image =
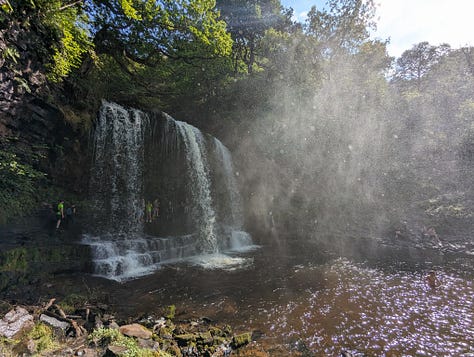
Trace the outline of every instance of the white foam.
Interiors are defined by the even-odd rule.
[[[209,254],[205,255],[201,255],[193,257],[190,257],[187,261],[192,264],[203,268],[207,270],[215,270],[219,269],[224,270],[235,270],[245,268],[251,266],[253,263],[253,258],[232,257],[224,254]]]

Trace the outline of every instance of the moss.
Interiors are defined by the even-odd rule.
[[[58,343],[54,342],[53,333],[52,329],[48,326],[42,323],[37,323],[33,328],[28,334],[27,337],[33,340],[35,344],[35,349],[38,354],[43,352],[50,351],[58,347]]]
[[[12,357],[16,355],[17,354],[12,351],[12,349],[19,341],[0,336],[0,356],[8,357]]]
[[[169,305],[168,308],[168,312],[165,316],[166,318],[170,320],[174,319],[176,311],[176,306],[174,305]]]
[[[197,336],[195,334],[189,333],[184,333],[186,334],[182,334],[176,335],[174,336],[180,346],[186,346],[191,344],[196,341]]]
[[[251,342],[251,333],[249,332],[234,336],[233,339],[232,344],[234,348],[238,348],[243,346]]]
[[[106,328],[100,328],[93,331],[89,336],[89,341],[101,346],[105,346],[111,344],[118,346],[125,347],[127,350],[120,356],[127,357],[172,357],[168,353],[158,350],[151,350],[139,347],[135,338],[125,336],[118,331],[118,330]]]
[[[8,251],[3,254],[3,257],[0,257],[0,271],[16,271],[25,272],[28,267],[28,256],[26,248],[16,248]]]
[[[71,313],[75,311],[78,307],[85,305],[88,299],[85,296],[77,294],[72,293],[72,294],[67,295],[62,301],[58,302],[58,306],[60,306],[63,311],[67,313]]]

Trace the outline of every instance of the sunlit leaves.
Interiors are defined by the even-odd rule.
[[[364,0],[330,0],[326,3],[329,10],[318,10],[314,5],[308,14],[308,18],[305,27],[308,34],[315,37],[320,45],[322,55],[330,57],[337,53],[344,52],[353,53],[358,51],[360,45],[364,43],[369,37],[369,30],[376,27],[373,20],[375,15],[375,5],[373,0],[366,1]]]
[[[131,0],[119,0],[119,2],[125,15],[130,18],[133,19],[137,20],[141,20],[141,16],[139,15],[137,11],[134,7]]]
[[[10,13],[14,10],[13,9],[9,1],[10,0],[1,0],[0,3],[0,10],[1,10],[6,13]]]

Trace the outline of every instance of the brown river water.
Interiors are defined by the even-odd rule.
[[[230,324],[236,332],[252,331],[256,346],[264,350],[271,356],[339,356],[342,351],[350,352],[354,356],[474,356],[474,255],[434,251],[411,248],[377,247],[372,245],[349,250],[319,251],[317,246],[293,248],[273,248],[263,247],[243,255],[242,265],[226,269],[209,269],[183,262],[166,266],[150,275],[123,283],[88,276],[84,277],[57,276],[54,284],[56,289],[71,289],[75,286],[94,290],[107,291],[111,307],[122,317],[136,317],[157,316],[165,305],[176,305],[176,320],[189,320],[207,318],[214,324]],[[428,288],[424,278],[431,269],[436,272],[440,286],[434,289]]]

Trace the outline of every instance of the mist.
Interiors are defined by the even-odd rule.
[[[266,106],[248,126],[244,138],[238,143],[234,154],[245,168],[245,174],[239,179],[245,193],[247,218],[257,231],[294,239],[321,241],[335,239],[372,238],[413,243],[435,244],[425,233],[431,226],[444,241],[466,241],[470,226],[468,218],[472,216],[472,196],[469,191],[472,180],[468,174],[471,161],[474,80],[472,72],[472,48],[452,49],[447,45],[437,47],[422,43],[405,52],[400,59],[390,58],[385,51],[386,42],[368,41],[359,46],[356,53],[344,53],[326,57],[315,64],[315,58],[300,56],[302,43],[294,40],[286,55],[289,60],[278,76],[266,79],[269,85],[265,90],[268,100]],[[415,79],[408,74],[408,65],[402,60],[421,61],[416,55],[425,50],[440,50],[444,52],[423,65],[425,72]],[[316,70],[319,74],[317,79],[310,77]],[[453,219],[460,224],[453,229]]]

